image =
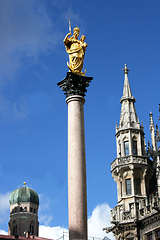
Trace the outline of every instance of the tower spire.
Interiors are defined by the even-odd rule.
[[[146,173],[150,179],[150,175],[153,172],[149,172],[150,168],[146,154],[145,147],[145,140],[144,135],[143,126],[144,125],[140,126],[140,122],[137,116],[135,107],[134,103],[135,99],[132,94],[128,78],[128,74],[129,70],[126,63],[123,70],[124,72],[124,83],[123,94],[121,100],[121,115],[120,117],[119,128],[116,124],[116,138],[117,154],[117,158],[112,162],[111,167],[112,176],[117,184],[118,205],[116,206],[115,210],[112,210],[112,216],[111,223],[115,224],[114,228],[117,230],[119,227],[119,233],[117,240],[122,232],[121,227],[133,223],[133,219],[137,219],[137,214],[136,205],[142,197],[145,198],[147,193],[146,190]],[[130,213],[130,217],[128,219],[128,213]]]
[[[123,94],[122,98],[126,98],[130,97],[133,98],[131,91],[130,85],[129,84],[128,75],[129,69],[127,68],[127,64],[123,65],[126,67],[121,69],[124,71],[125,78],[124,81],[124,85]]]
[[[121,99],[120,98],[121,105],[122,103],[121,110],[121,114],[120,119],[119,128],[133,127],[140,128],[140,125],[135,108],[134,103],[136,100],[133,96],[131,90],[128,78],[128,74],[129,70],[126,64],[125,64],[123,69],[125,77],[124,78],[124,82],[123,95]]]

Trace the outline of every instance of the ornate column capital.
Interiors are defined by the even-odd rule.
[[[63,94],[65,94],[67,98],[74,95],[79,95],[83,97],[84,97],[87,90],[86,88],[88,87],[90,82],[91,82],[93,78],[91,77],[83,76],[76,74],[72,72],[67,72],[67,74],[65,78],[57,84],[65,93]]]

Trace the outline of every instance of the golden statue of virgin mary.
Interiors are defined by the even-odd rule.
[[[80,40],[78,40],[80,29],[77,27],[74,28],[73,36],[71,32],[70,21],[69,22],[69,28],[70,32],[68,33],[64,39],[64,44],[66,48],[66,51],[69,55],[69,63],[67,62],[68,67],[71,72],[81,75],[85,75],[86,71],[86,69],[84,73],[82,72],[84,56],[85,55],[86,47],[88,46],[84,40],[86,39],[84,35],[81,36]],[[72,37],[69,37],[70,36]]]

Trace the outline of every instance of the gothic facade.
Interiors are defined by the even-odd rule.
[[[111,170],[112,176],[117,185],[117,193],[118,197],[117,206],[111,210],[111,227],[106,228],[104,229],[107,233],[111,231],[115,236],[116,240],[127,239],[134,240],[132,239],[141,240],[152,240],[160,239],[160,148],[158,148],[157,143],[160,139],[160,134],[158,128],[154,126],[152,113],[150,113],[150,126],[152,145],[148,144],[148,148],[146,148],[143,124],[139,122],[134,103],[135,103],[135,99],[132,94],[128,78],[128,69],[125,63],[124,74],[124,82],[123,95],[120,101],[121,103],[121,112],[119,124],[116,127],[116,135],[117,157],[111,164]]]

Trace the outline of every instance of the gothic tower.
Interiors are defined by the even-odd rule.
[[[116,239],[119,239],[119,237],[124,237],[124,228],[129,230],[125,230],[125,235],[129,234],[128,237],[136,239],[138,235],[136,222],[138,217],[137,214],[137,204],[139,201],[147,196],[147,192],[149,188],[149,180],[152,173],[150,165],[150,161],[146,154],[144,132],[142,123],[140,124],[136,111],[134,103],[136,101],[132,94],[128,78],[128,69],[126,63],[124,69],[123,69],[125,77],[124,78],[124,82],[123,95],[120,101],[121,103],[121,113],[120,117],[119,126],[116,126],[116,136],[117,154],[117,158],[112,162],[111,167],[112,176],[117,184],[118,205],[112,210],[111,219],[111,223],[115,224],[112,230],[114,232],[116,232]]]
[[[16,235],[25,237],[26,236],[33,235],[38,236],[39,225],[38,218],[39,198],[38,194],[32,189],[27,187],[26,188],[26,183],[24,183],[24,187],[17,189],[11,193],[9,201],[10,207],[10,220],[8,224],[9,225],[8,230],[8,234],[11,235],[16,236]]]
[[[143,125],[139,122],[134,105],[135,99],[132,95],[128,79],[128,72],[129,70],[126,65],[123,70],[125,75],[124,84],[123,95],[120,101],[122,105],[121,108],[121,112],[119,124],[116,128],[117,158],[112,162],[111,167],[112,176],[117,184],[118,202],[117,206],[111,210],[111,226],[103,229],[107,232],[113,232],[116,240],[160,240],[160,149],[157,144],[160,140],[160,132],[157,125],[156,130],[153,121],[153,114],[150,112],[150,121],[151,143],[148,143],[148,148],[146,152]]]

